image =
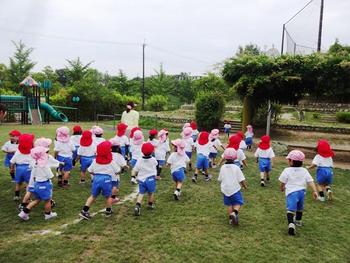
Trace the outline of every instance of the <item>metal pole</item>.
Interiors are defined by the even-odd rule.
[[[266,131],[266,135],[270,135],[271,118],[271,102],[272,101],[268,100],[268,109],[267,120]]]
[[[320,52],[321,50],[322,34],[323,20],[324,4],[324,0],[321,0],[320,14],[319,27],[318,37],[317,52]]]
[[[283,55],[284,49],[284,44],[285,30],[285,24],[283,24],[282,38],[281,49],[281,55]]]
[[[142,80],[142,110],[144,110],[145,106],[145,48],[146,44],[144,42],[142,46],[143,52],[143,63]]]

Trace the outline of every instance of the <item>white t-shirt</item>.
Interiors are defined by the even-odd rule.
[[[149,142],[156,148],[158,146],[159,142],[159,140],[155,139],[152,140],[148,139],[147,142]]]
[[[167,142],[166,140],[164,143],[159,142],[155,149],[155,158],[158,160],[165,160],[166,158],[166,153],[169,152],[170,152],[170,148],[168,143]]]
[[[185,151],[188,152],[192,152],[194,146],[194,142],[192,137],[185,139],[182,140],[185,142]]]
[[[74,145],[71,141],[65,143],[58,141],[54,141],[54,151],[59,153],[57,154],[63,157],[68,157],[68,158],[72,157],[73,153],[74,150],[76,149]]]
[[[126,166],[127,164],[125,159],[122,155],[118,153],[112,152],[113,159],[113,163],[114,162],[121,168]],[[119,173],[112,176],[112,181],[120,181],[120,177]]]
[[[231,129],[231,125],[226,123],[224,126],[225,129]]]
[[[245,178],[242,172],[238,166],[234,164],[225,164],[221,167],[218,179],[219,182],[221,182],[221,191],[224,195],[229,196],[233,195],[241,189],[240,182],[241,182],[245,180]]]
[[[285,184],[285,192],[287,197],[290,193],[305,189],[306,189],[307,185],[307,183],[312,182],[313,182],[313,179],[307,169],[306,169],[302,167],[288,167],[283,170],[279,178],[279,181]]]
[[[101,137],[94,137],[93,139],[96,146],[105,141],[105,139]]]
[[[96,144],[94,142],[89,146],[81,146],[78,148],[77,155],[82,156],[88,157],[95,156],[96,154]]]
[[[11,157],[10,163],[13,164],[31,164],[31,163],[33,160],[30,154],[23,154],[18,150],[17,150],[12,158]]]
[[[312,164],[313,164],[319,167],[333,167],[333,159],[330,157],[326,158],[321,156],[322,155],[317,154],[314,158],[312,162]]]
[[[273,150],[271,147],[266,150],[263,150],[259,148],[258,147],[254,155],[255,157],[264,158],[270,158],[270,159],[275,157],[275,155]]]
[[[138,145],[133,144],[132,146],[131,144],[131,149],[130,149],[132,157],[132,159],[139,160],[137,159],[142,158],[143,154],[142,156],[142,152],[141,150],[142,144]]]
[[[200,145],[197,140],[195,144],[195,145],[197,153],[198,154],[196,155],[201,154],[207,157],[208,157],[210,153],[210,148],[212,147],[212,143],[210,142],[208,142],[208,143],[204,145]]]
[[[254,133],[246,131],[248,132],[245,133],[245,137],[248,138],[252,138],[254,135]]]
[[[139,114],[138,112],[134,110],[130,110],[129,112],[124,111],[122,114],[121,122],[127,124],[128,126],[128,128],[138,127],[139,118]]]
[[[122,147],[123,147],[130,144],[128,137],[125,135],[121,136],[117,136],[117,135],[113,138],[116,139],[119,143],[121,148]]]
[[[34,160],[33,159],[30,165],[31,171],[31,175],[30,179],[29,186],[34,186],[34,182],[44,182],[54,177],[54,175],[52,172],[51,168],[55,168],[59,167],[59,161],[58,161],[52,157],[54,156],[49,155],[48,160],[48,161],[45,167],[40,167],[37,165],[36,165]]]
[[[147,178],[152,176],[156,176],[157,172],[157,170],[156,168],[158,164],[157,160],[153,157],[149,158],[139,158],[133,170],[138,173],[137,175],[137,179],[142,182],[146,180]]]
[[[242,149],[239,149],[235,152],[237,152],[237,157],[234,161],[238,160],[241,165],[242,163],[242,161],[246,160],[246,157]],[[222,154],[222,158],[224,158],[224,154]]]
[[[199,132],[197,129],[192,131],[192,136],[196,136],[200,133]]]
[[[171,153],[167,161],[167,163],[171,165],[170,167],[171,169],[171,173],[172,173],[180,169],[181,168],[186,168],[186,163],[190,162],[190,160],[186,154],[182,155],[181,155],[176,152],[172,152],[174,153]]]
[[[80,144],[81,135],[72,135],[70,138],[70,142],[74,144],[73,145],[77,147],[81,145]]]
[[[220,146],[221,147],[222,147],[222,143],[221,143],[220,139],[216,139],[213,141],[211,141],[212,145],[210,148],[210,152],[213,153],[217,153]]]
[[[241,140],[240,145],[239,143],[239,148],[243,150],[246,150],[247,148],[247,146],[244,140]]]
[[[18,144],[12,144],[11,141],[8,141],[2,146],[1,150],[6,152],[7,153],[12,153],[16,152],[18,148]]]
[[[113,160],[111,163],[107,164],[98,164],[95,159],[88,169],[89,173],[96,175],[97,174],[101,174],[113,176],[119,173],[121,169],[120,168],[118,164],[116,164]]]

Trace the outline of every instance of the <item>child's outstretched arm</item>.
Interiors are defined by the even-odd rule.
[[[245,168],[246,166],[247,168],[247,164],[246,160],[242,160],[242,162]]]
[[[309,182],[308,185],[312,190],[313,192],[312,194],[314,199],[316,200],[318,197],[318,195],[315,183],[313,182]]]
[[[222,157],[219,163],[219,165],[220,167],[223,163],[225,159]]]
[[[282,183],[281,181],[280,186],[280,191],[283,192],[285,191],[285,183]]]
[[[305,167],[308,169],[314,169],[312,168],[318,167],[314,164],[310,164],[312,165]]]
[[[240,184],[244,189],[248,189],[247,183],[246,180],[244,180],[240,182]]]

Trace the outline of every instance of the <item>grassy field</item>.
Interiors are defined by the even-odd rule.
[[[156,209],[152,211],[143,208],[141,217],[133,217],[134,202],[127,202],[121,205],[115,205],[113,217],[107,218],[98,213],[92,220],[74,223],[82,206],[89,195],[90,189],[89,184],[78,185],[78,167],[72,172],[71,188],[67,190],[54,188],[54,198],[57,203],[58,218],[47,222],[43,220],[42,205],[32,211],[30,222],[21,222],[17,217],[17,204],[12,200],[14,187],[6,170],[1,165],[0,190],[0,262],[225,262],[350,262],[350,229],[349,224],[350,212],[349,207],[350,193],[349,186],[350,182],[349,171],[336,169],[334,185],[335,201],[322,203],[311,200],[311,192],[307,193],[304,217],[305,226],[299,229],[295,237],[288,236],[285,214],[285,201],[284,194],[279,192],[277,177],[285,166],[285,162],[277,162],[272,173],[272,181],[264,188],[260,188],[257,167],[249,152],[248,168],[244,172],[250,188],[242,192],[246,202],[240,214],[240,226],[234,227],[229,225],[217,180],[218,169],[212,170],[214,180],[208,183],[201,180],[196,184],[186,180],[180,202],[175,202],[172,197],[173,187],[168,168],[163,170],[164,178],[157,184]],[[0,130],[1,145],[6,140],[8,130],[17,128],[24,132],[34,132],[37,136],[47,136],[53,138],[56,125],[38,127],[26,126],[11,126],[1,125]],[[121,176],[121,197],[129,195],[134,189],[129,183],[129,172]],[[95,212],[103,208],[103,201],[101,197],[91,210]],[[114,132],[108,131],[106,137],[111,137]],[[93,124],[84,124],[85,129]],[[44,229],[51,233],[43,234]],[[170,136],[175,138],[177,133]]]

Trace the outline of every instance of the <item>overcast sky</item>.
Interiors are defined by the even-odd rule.
[[[35,48],[31,58],[37,62],[35,70],[40,70],[47,65],[57,68],[62,68],[67,64],[65,59],[72,59],[79,56],[83,62],[95,61],[92,66],[102,71],[116,74],[120,68],[130,77],[142,75],[142,42],[146,40],[146,75],[153,74],[161,62],[166,73],[175,74],[182,72],[189,72],[193,75],[201,75],[213,69],[214,65],[233,55],[241,44],[255,43],[263,49],[270,48],[274,45],[280,50],[282,24],[307,3],[307,0],[140,0],[0,0],[0,63],[8,64],[14,50],[11,40],[18,41],[22,39],[27,46]],[[348,27],[350,23],[350,0],[325,0],[324,28],[322,48],[326,50],[337,37],[341,43],[350,44],[350,32]],[[288,25],[287,29],[298,44],[316,47],[319,9],[320,0],[316,0],[298,17]]]

